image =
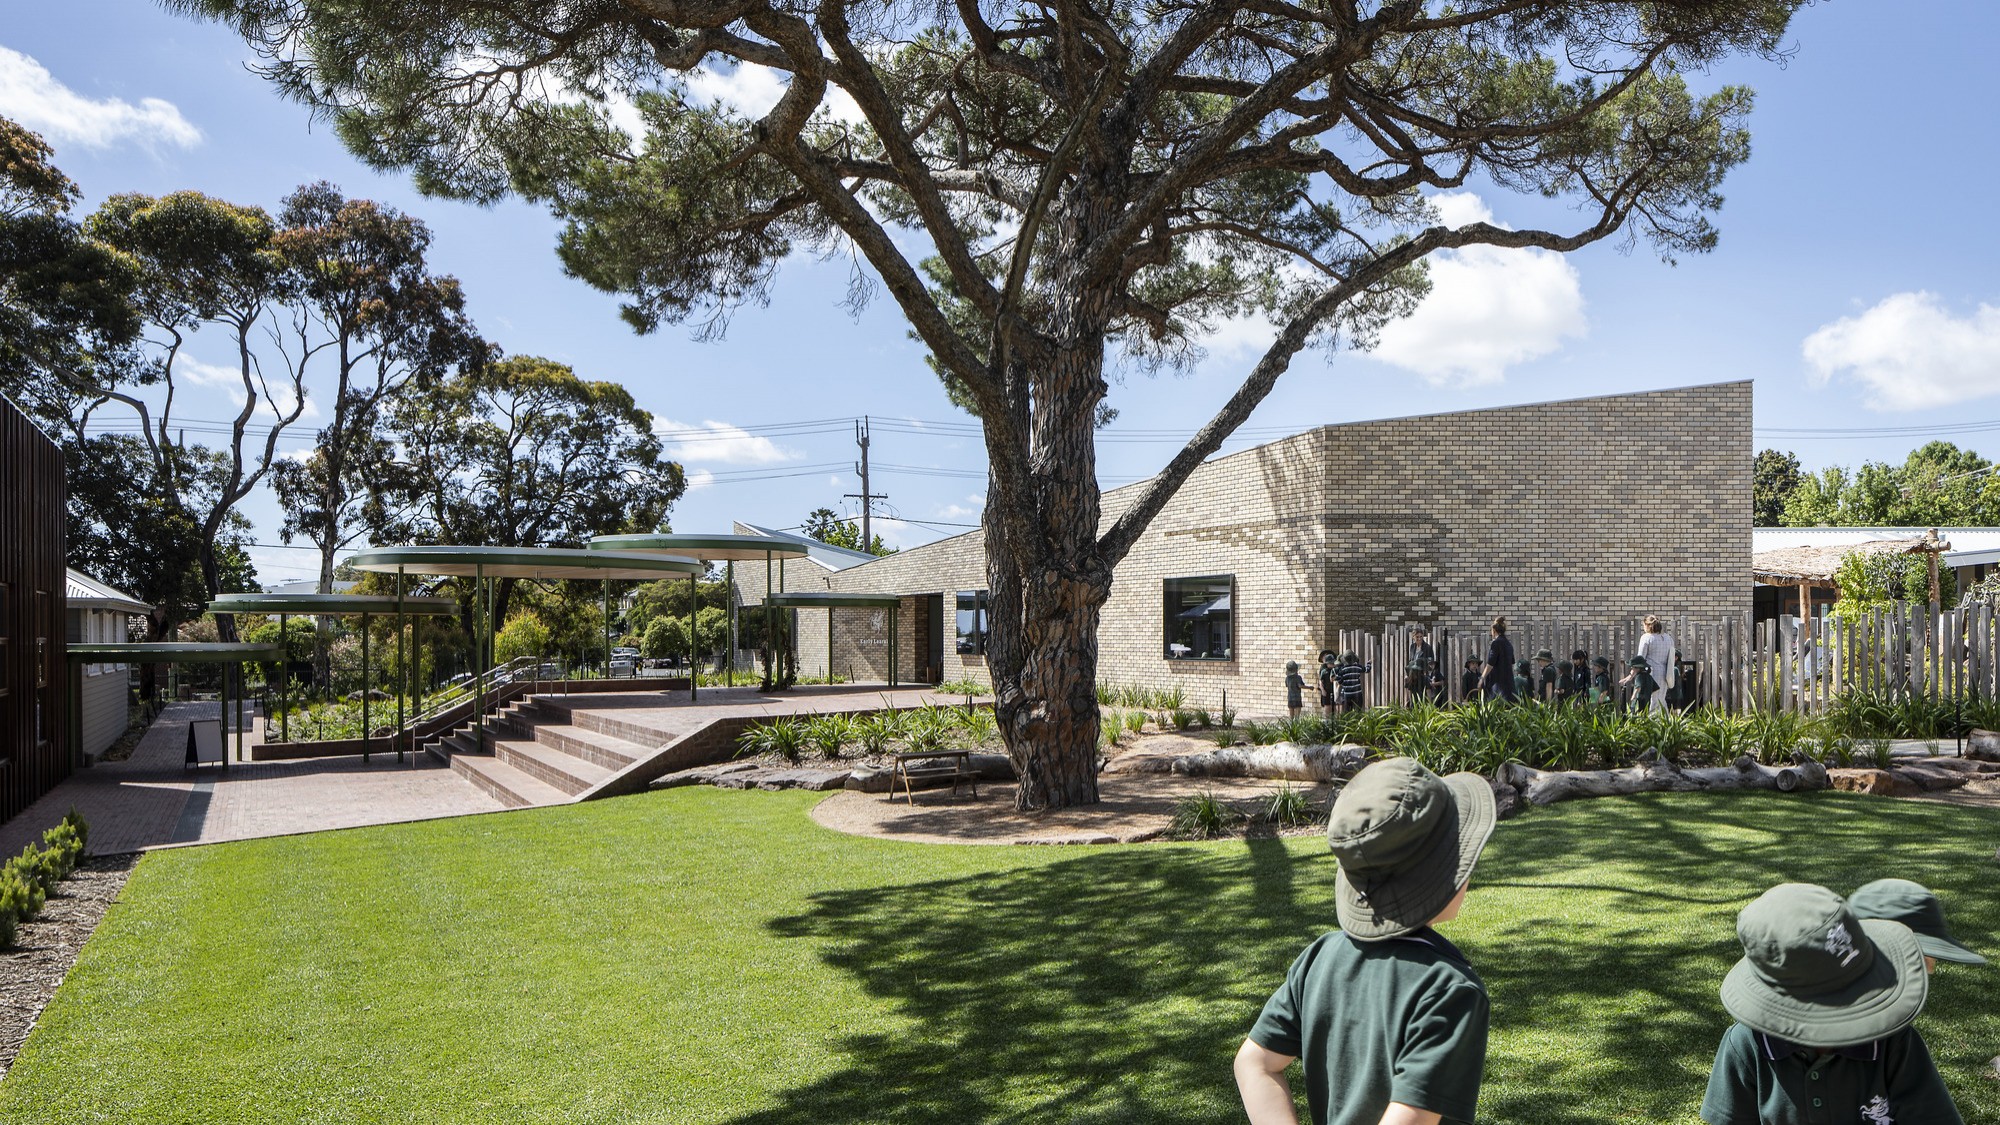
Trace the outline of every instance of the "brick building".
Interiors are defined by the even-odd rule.
[[[1336,631],[1415,622],[1479,631],[1494,614],[1567,624],[1627,622],[1645,611],[1708,620],[1744,617],[1749,609],[1752,384],[1742,382],[1328,426],[1215,459],[1198,468],[1118,566],[1100,630],[1100,680],[1185,690],[1192,705],[1214,707],[1225,689],[1233,703],[1255,714],[1282,710],[1284,661],[1308,663]],[[899,594],[899,672],[903,680],[984,679],[984,533],[975,531],[877,560],[798,560],[785,572],[783,588]],[[836,614],[830,650],[825,615],[806,611],[798,618],[800,667],[880,679],[887,671],[886,609]],[[755,606],[764,594],[762,568],[737,568],[742,604]],[[1106,492],[1102,510],[1107,523],[1139,495],[1137,485]]]

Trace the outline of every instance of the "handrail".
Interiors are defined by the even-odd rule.
[[[425,698],[426,706],[407,717],[398,734],[410,733],[423,724],[434,721],[454,709],[466,705],[473,694],[473,680],[438,690]],[[497,688],[532,678],[535,668],[553,662],[530,657],[519,657],[485,672],[485,690],[489,697],[495,696]],[[264,718],[264,738],[269,741],[277,727],[274,717],[267,712]],[[499,704],[496,697],[488,708]]]

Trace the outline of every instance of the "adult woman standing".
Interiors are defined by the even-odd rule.
[[[1481,686],[1487,699],[1501,698],[1511,702],[1516,701],[1514,678],[1514,649],[1506,634],[1507,624],[1504,615],[1494,618],[1491,629],[1492,637],[1483,669]]]
[[[1647,709],[1664,711],[1666,707],[1666,696],[1671,684],[1670,677],[1675,649],[1675,641],[1671,634],[1664,633],[1662,623],[1657,616],[1648,614],[1643,620],[1644,632],[1639,642],[1637,655],[1646,660],[1653,678],[1658,687],[1646,704]]]

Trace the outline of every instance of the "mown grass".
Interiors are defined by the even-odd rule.
[[[1083,849],[936,847],[836,836],[806,819],[810,795],[686,789],[589,805],[154,853],[144,860],[0,1088],[0,1122],[683,1122],[802,1125],[830,1122],[1238,1122],[1228,1063],[1233,1049],[1298,948],[1331,922],[1331,861],[1316,837]],[[1994,948],[1995,815],[1977,810],[1836,794],[1792,797],[1746,794],[1600,800],[1532,812],[1502,826],[1480,867],[1465,916],[1449,928],[1489,981],[1496,1020],[1480,1120],[1535,1125],[1692,1121],[1723,1016],[1714,990],[1735,953],[1733,913],[1764,886],[1792,878],[1848,889],[1875,875],[1907,875],[1941,890],[1963,939]],[[1920,1024],[1968,1121],[2000,1121],[2000,1085],[1980,1072],[2000,1046],[1991,970],[1944,967]]]

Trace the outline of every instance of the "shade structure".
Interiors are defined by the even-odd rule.
[[[435,597],[407,597],[399,599],[393,596],[341,594],[227,594],[212,600],[207,608],[214,613],[302,614],[328,616],[353,615],[448,615],[458,613],[458,604],[454,599]]]
[[[356,569],[375,572],[470,577],[557,580],[595,579],[643,581],[703,573],[706,565],[691,557],[635,552],[546,547],[410,546],[372,548],[356,553],[351,560]]]
[[[888,656],[887,683],[893,688],[898,682],[897,613],[901,600],[897,595],[830,591],[802,591],[768,595],[763,602],[768,607],[803,609],[826,609],[828,616],[828,675],[832,674],[833,628],[833,611],[837,608],[887,608]]]
[[[473,578],[475,600],[481,599],[480,586],[486,586],[485,611],[475,614],[478,630],[473,716],[475,744],[484,748],[485,672],[493,638],[490,617],[496,602],[491,593],[491,579],[504,578],[567,581],[593,579],[605,582],[606,665],[609,672],[609,582],[615,580],[657,580],[685,576],[692,582],[706,570],[705,563],[684,556],[577,548],[422,545],[372,548],[356,553],[350,560],[356,569],[398,575],[398,583],[409,574]],[[691,697],[697,677],[690,675]]]
[[[807,557],[807,547],[764,536],[737,534],[692,534],[660,533],[602,536],[594,537],[588,546],[593,550],[658,553],[691,557],[707,562],[725,562],[769,559],[791,559]]]
[[[807,557],[809,550],[802,544],[790,543],[767,536],[729,533],[645,533],[593,537],[589,544],[592,549],[683,555],[700,559],[705,562],[723,562],[728,569],[726,585],[730,595],[727,683],[733,687],[733,670],[736,651],[736,632],[733,567],[735,562],[762,559],[766,566],[766,593],[782,586],[784,560]],[[771,657],[770,644],[772,607],[767,605],[765,614],[767,654],[766,667],[767,687],[770,674]],[[773,583],[771,571],[775,561],[779,580]]]
[[[72,667],[72,682],[81,672],[76,666],[85,663],[156,663],[187,664],[206,663],[227,664],[283,658],[283,645],[242,642],[131,642],[120,643],[74,644],[67,646],[67,658]],[[239,712],[236,726],[239,761],[243,754],[242,737],[241,698],[237,702]],[[222,714],[227,717],[230,702],[228,690],[229,678],[225,673],[223,680]],[[228,765],[226,753],[221,767],[226,770]]]
[[[411,615],[455,615],[459,605],[449,598],[372,595],[337,593],[306,593],[284,594],[259,593],[255,594],[225,594],[211,601],[208,608],[213,613],[257,613],[278,616],[282,638],[288,615],[337,616],[359,615],[363,620],[362,643],[362,742],[364,763],[370,759],[372,746],[370,696],[373,682],[368,673],[368,619],[373,616],[396,616],[398,664],[402,666],[404,618]],[[289,741],[289,700],[290,670],[287,666],[280,674],[280,741]],[[397,691],[397,735],[391,740],[400,761],[402,756],[403,700],[406,691]]]

